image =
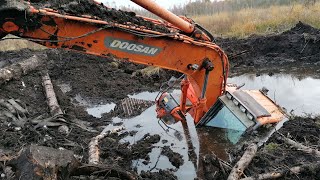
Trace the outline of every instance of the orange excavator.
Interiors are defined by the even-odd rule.
[[[245,91],[234,85],[227,84],[229,65],[227,56],[221,48],[215,44],[213,36],[203,28],[188,18],[178,16],[161,7],[151,0],[130,0],[163,19],[157,20],[110,8],[97,1],[83,0],[72,1],[60,0],[35,0],[31,1],[15,0],[0,0],[0,37],[12,34],[50,48],[61,48],[99,56],[106,57],[111,54],[119,58],[125,59],[131,62],[164,68],[180,72],[184,75],[181,79],[181,92],[180,99],[176,99],[169,93],[165,91],[156,98],[158,118],[172,117],[177,121],[183,121],[186,113],[190,114],[197,126],[208,125],[239,130],[255,129],[262,125],[281,121],[285,115],[277,105],[265,95],[264,91]]]

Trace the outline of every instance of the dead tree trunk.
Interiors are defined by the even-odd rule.
[[[99,141],[104,138],[110,133],[116,133],[124,129],[123,127],[119,127],[114,129],[109,132],[105,129],[97,136],[92,138],[89,144],[89,156],[88,160],[89,164],[99,164],[100,160],[100,156]]]
[[[253,143],[254,144],[250,144],[246,150],[243,155],[233,168],[231,171],[231,172],[228,177],[228,180],[236,180],[240,179],[241,176],[248,165],[249,165],[256,153],[258,148],[257,144]]]
[[[300,166],[298,166],[288,169],[276,172],[272,172],[263,174],[261,174],[254,176],[241,179],[242,180],[260,180],[273,179],[280,178],[289,173],[292,174],[298,174],[302,172],[307,171],[316,172],[320,167],[320,163],[315,163],[317,164],[311,164]]]
[[[297,142],[285,137],[285,136],[281,135],[280,138],[280,139],[287,144],[292,146],[297,149],[309,154],[316,155],[314,156],[320,157],[320,151],[319,151],[315,149],[313,149],[302,144],[298,142]]]
[[[44,64],[42,58],[39,58],[39,57],[35,55],[26,60],[16,63],[15,63],[7,67],[0,69],[0,85],[4,83],[13,79],[17,79],[24,75],[28,74],[30,72],[35,70]]]
[[[56,95],[54,91],[53,87],[49,74],[46,72],[42,77],[43,84],[45,91],[47,99],[48,103],[47,101],[50,111],[51,115],[53,116],[62,115],[63,113],[58,103],[58,101],[56,97]]]

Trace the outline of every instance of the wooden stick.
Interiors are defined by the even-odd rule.
[[[316,155],[314,156],[320,157],[320,151],[319,151],[315,149],[313,149],[302,144],[286,137],[283,135],[279,133],[280,135],[281,140],[282,140],[287,144],[292,146],[297,149],[309,154]]]
[[[274,179],[282,177],[288,173],[295,174],[301,173],[301,172],[312,169],[312,170],[319,169],[320,167],[320,163],[315,163],[317,164],[311,164],[300,166],[293,167],[289,169],[280,171],[278,172],[272,172],[261,174],[254,176],[241,179],[242,180],[261,180],[270,179]]]
[[[233,168],[231,171],[231,172],[228,177],[228,180],[236,180],[240,179],[241,176],[248,165],[249,165],[256,153],[258,148],[257,144],[253,143],[254,144],[250,144],[246,150],[243,155]]]
[[[0,85],[4,83],[13,79],[17,79],[24,75],[28,74],[28,73],[37,69],[44,64],[42,58],[39,58],[39,57],[35,55],[26,60],[16,63],[15,63],[7,67],[0,69]]]
[[[42,77],[43,84],[45,91],[47,99],[48,103],[47,101],[50,111],[51,115],[53,116],[62,115],[63,113],[58,103],[58,101],[56,97],[50,77],[48,73],[45,73]]]
[[[99,141],[104,138],[111,133],[116,133],[124,129],[124,127],[119,127],[107,132],[107,128],[106,128],[97,136],[92,138],[89,144],[89,156],[88,160],[89,164],[99,164],[100,160],[100,156]]]

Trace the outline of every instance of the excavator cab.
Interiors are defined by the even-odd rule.
[[[271,99],[267,95],[267,91],[266,87],[261,90],[242,90],[238,88],[235,84],[228,84],[226,93],[218,98],[218,101],[213,105],[196,126],[197,127],[207,126],[225,129],[228,131],[228,134],[233,134],[233,142],[235,143],[234,138],[239,140],[241,136],[246,133],[250,133],[256,131],[260,127],[266,124],[270,124],[280,122],[286,118],[286,113]]]

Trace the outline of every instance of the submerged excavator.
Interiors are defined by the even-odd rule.
[[[163,8],[151,0],[130,0],[163,19],[158,20],[140,16],[130,12],[126,12],[108,7],[99,1],[81,0],[72,1],[60,0],[30,0],[0,0],[0,39],[8,34],[12,34],[21,38],[40,44],[49,48],[60,48],[98,56],[107,57],[113,55],[131,62],[151,66],[155,66],[179,72],[183,74],[179,80],[181,84],[181,95],[178,99],[164,89],[156,99],[157,109],[157,117],[168,123],[172,121],[184,121],[187,113],[191,115],[196,126],[210,126],[246,132],[256,130],[263,125],[279,122],[285,118],[285,114],[280,107],[273,102],[266,94],[266,90],[241,90],[239,86],[227,83],[229,64],[227,55],[214,41],[214,37],[205,29],[188,18],[178,16]]]

